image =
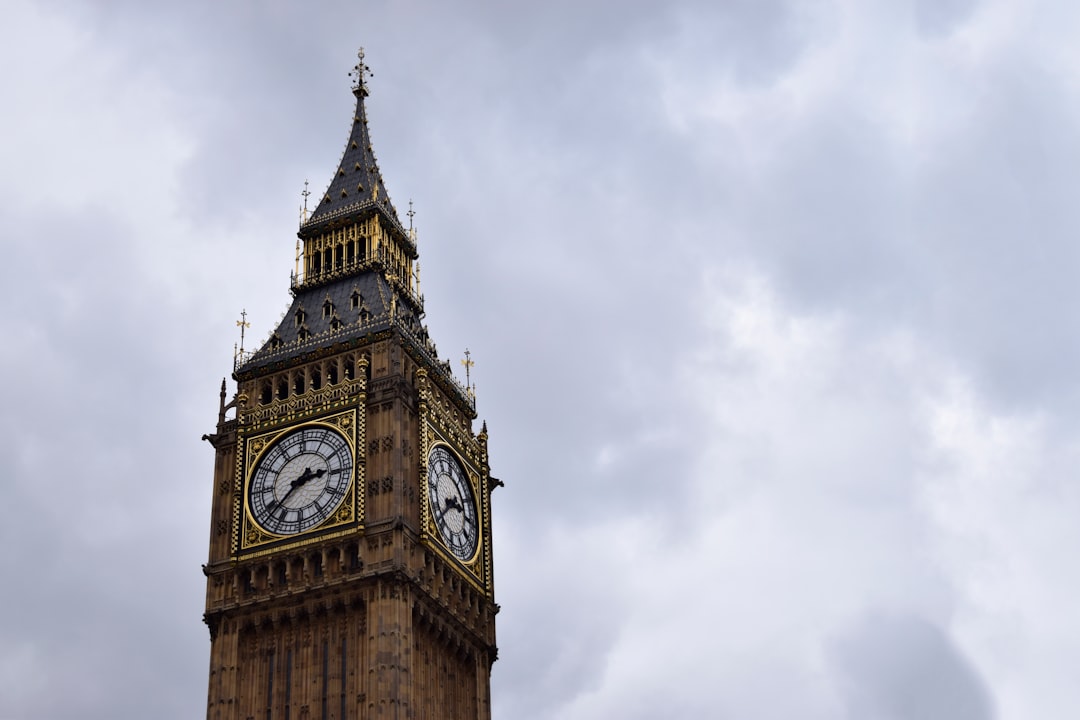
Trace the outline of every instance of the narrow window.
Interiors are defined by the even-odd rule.
[[[312,367],[310,371],[311,387],[313,391],[318,391],[321,387],[321,375],[320,371],[318,367]]]
[[[281,378],[278,383],[277,398],[282,401],[288,397],[288,383],[285,378]]]

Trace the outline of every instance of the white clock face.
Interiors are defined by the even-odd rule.
[[[336,511],[345,496],[352,478],[353,462],[349,445],[341,434],[326,427],[311,426],[288,433],[275,442],[260,459],[249,484],[249,504],[254,518],[263,529],[278,535],[296,534],[313,528],[325,520]]]
[[[428,458],[428,488],[429,502],[433,520],[445,544],[457,558],[467,561],[472,558],[478,546],[478,523],[476,505],[471,488],[464,470],[455,456],[444,446],[439,445],[432,449]]]

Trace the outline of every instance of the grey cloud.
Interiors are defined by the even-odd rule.
[[[493,472],[508,483],[494,495],[500,658],[493,671],[496,710],[513,717],[684,716],[829,717],[837,687],[853,717],[951,710],[956,717],[992,717],[1000,674],[1014,672],[1017,703],[1076,698],[1069,682],[1041,694],[1029,668],[988,669],[910,607],[952,607],[985,633],[998,617],[964,595],[963,572],[941,561],[953,546],[924,505],[953,472],[983,472],[926,461],[963,409],[942,384],[968,388],[976,429],[1047,426],[1054,476],[1021,479],[1055,489],[1062,526],[1076,507],[1068,493],[1076,381],[1075,132],[1069,43],[976,26],[988,6],[962,2],[889,6],[763,2],[706,3],[372,4],[56,2],[12,5],[19,27],[45,28],[34,47],[64,57],[49,21],[77,31],[83,56],[109,71],[51,78],[31,56],[7,59],[24,71],[7,75],[51,99],[68,80],[89,84],[79,106],[22,104],[35,118],[3,136],[4,163],[68,181],[71,169],[100,163],[61,188],[5,176],[6,332],[0,354],[10,399],[1,418],[0,481],[25,512],[0,528],[5,545],[31,548],[0,556],[5,578],[31,578],[0,621],[0,667],[40,666],[47,681],[0,699],[0,716],[97,717],[198,716],[205,698],[207,643],[200,617],[212,457],[197,437],[210,430],[242,307],[262,338],[285,307],[302,181],[320,193],[339,158],[353,105],[346,74],[361,43],[376,74],[368,107],[375,151],[399,212],[414,198],[429,326],[442,356],[454,363],[470,347],[481,415],[490,423]],[[84,156],[90,140],[50,128],[61,114],[70,128],[129,88],[159,88],[169,102],[138,102],[144,112],[100,112],[99,122],[138,140],[160,116],[188,146],[176,165],[141,158],[169,133]],[[766,291],[731,301],[728,315],[708,302],[724,272],[759,278]],[[1025,617],[1075,590],[1055,573],[1009,611]],[[829,652],[834,688],[800,650],[840,626]],[[850,609],[889,600],[895,614],[852,621]],[[656,642],[672,642],[665,667],[641,674]],[[975,28],[981,54],[966,54],[955,33]],[[100,671],[134,656],[145,661],[128,675]],[[989,484],[981,500],[993,509],[1010,498]],[[69,699],[49,691],[82,672]],[[82,193],[97,177],[115,192]],[[908,89],[912,107],[883,102]],[[1031,656],[1058,657],[1032,638]],[[926,690],[906,706],[912,682]]]
[[[869,720],[992,720],[995,716],[994,707],[984,682],[949,636],[937,625],[917,616],[875,612],[868,615],[844,630],[831,649],[830,658],[838,677],[844,699],[847,717]]]

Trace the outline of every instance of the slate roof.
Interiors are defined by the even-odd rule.
[[[367,92],[365,84],[361,81],[352,89],[357,101],[349,137],[338,167],[326,191],[314,211],[302,226],[300,234],[305,237],[313,234],[335,221],[343,221],[362,215],[378,212],[393,224],[407,237],[385,187],[372,147],[364,102]]]
[[[276,328],[261,348],[245,358],[237,370],[238,375],[268,364],[289,360],[321,347],[325,347],[356,339],[390,327],[391,321],[390,308],[393,291],[379,272],[369,272],[328,284],[298,291]],[[395,316],[399,324],[419,323],[408,306],[398,300],[395,305]],[[353,294],[357,294],[357,306],[353,307]]]

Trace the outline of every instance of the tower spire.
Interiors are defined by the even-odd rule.
[[[349,137],[337,170],[326,191],[306,220],[301,230],[302,237],[321,232],[329,223],[343,223],[357,217],[369,215],[373,212],[382,214],[405,233],[395,209],[390,201],[373,149],[368,127],[364,100],[368,95],[367,78],[374,76],[365,61],[363,48],[357,53],[358,61],[349,75],[353,80],[352,89],[356,99],[356,107]]]

